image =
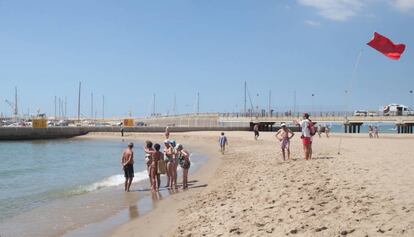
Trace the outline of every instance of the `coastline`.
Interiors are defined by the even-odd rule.
[[[192,142],[191,134],[187,133],[182,134],[174,134],[172,138],[184,145],[191,152],[196,150],[199,155],[200,153],[208,157],[194,172],[190,171],[189,178],[190,186],[188,190],[184,191],[181,189],[172,193],[166,189],[161,189],[162,198],[155,197],[150,191],[146,191],[143,197],[139,198],[136,205],[140,213],[133,218],[125,219],[126,213],[131,211],[128,208],[103,220],[89,224],[84,227],[79,228],[66,232],[63,236],[67,237],[74,236],[96,236],[96,232],[101,236],[110,236],[119,229],[125,228],[127,232],[130,225],[136,225],[134,223],[145,221],[147,224],[149,220],[155,219],[158,224],[160,213],[166,213],[174,215],[165,215],[166,220],[161,233],[168,233],[175,225],[169,225],[171,222],[171,217],[175,219],[174,212],[185,203],[181,202],[181,198],[192,192],[198,190],[208,187],[208,180],[211,176],[218,165],[220,161],[217,157],[219,153],[215,144],[215,142],[205,141],[201,144]],[[111,133],[93,133],[80,137],[76,139],[106,139],[110,140],[117,139],[123,139],[126,141],[140,141],[151,140],[154,142],[161,142],[165,139],[163,133],[129,133],[122,137],[117,134]],[[145,229],[145,223],[143,232],[134,228],[132,232],[144,233],[151,236],[160,230],[153,232],[149,229]],[[123,193],[120,195],[130,196],[131,193]],[[178,184],[182,183],[179,174]],[[132,202],[130,206],[135,206]],[[152,207],[146,208],[147,205]],[[142,182],[149,182],[147,180]]]
[[[195,235],[218,236],[238,235],[259,236],[300,235],[337,236],[343,233],[359,236],[374,236],[379,233],[389,236],[411,236],[414,232],[414,204],[413,195],[414,162],[410,156],[414,151],[411,144],[414,139],[414,135],[380,134],[380,139],[369,139],[367,134],[331,134],[331,139],[314,137],[314,160],[304,161],[298,133],[291,142],[292,160],[284,163],[281,159],[281,151],[273,133],[262,132],[258,141],[254,141],[251,132],[226,132],[230,145],[226,154],[221,156],[217,143],[218,132],[201,132],[173,133],[171,137],[191,151],[206,155],[208,159],[188,177],[193,186],[188,190],[154,199],[149,191],[144,190],[125,194],[119,186],[106,190],[101,198],[106,200],[105,205],[113,206],[112,213],[103,219],[95,219],[102,208],[98,205],[90,205],[90,212],[80,218],[93,220],[85,226],[78,226],[58,235],[67,237],[106,236],[118,237],[131,236],[188,236]],[[160,133],[128,133],[123,138],[113,133],[96,133],[74,139],[125,139],[125,141],[143,141],[147,139],[156,142],[164,141],[164,135]],[[341,139],[341,154],[336,153]],[[51,213],[52,218],[62,218],[56,213]],[[61,200],[57,206],[67,204],[65,200]],[[147,187],[144,179],[142,187]],[[30,236],[41,236],[34,233]]]

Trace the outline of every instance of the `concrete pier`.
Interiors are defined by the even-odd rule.
[[[397,128],[397,131],[400,135],[400,133],[404,134],[413,133],[413,131],[414,123],[404,123],[400,124],[396,124]]]

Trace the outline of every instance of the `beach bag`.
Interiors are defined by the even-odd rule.
[[[161,158],[158,162],[157,173],[160,174],[165,174],[166,172],[166,162],[162,159]]]

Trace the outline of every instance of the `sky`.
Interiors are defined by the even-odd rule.
[[[248,86],[248,106],[267,110],[271,93],[270,106],[276,111],[296,110],[317,110],[330,111],[362,109],[377,109],[385,104],[398,103],[411,106],[414,87],[414,0],[226,0],[120,1],[98,0],[44,1],[0,0],[0,112],[4,115],[10,115],[12,110],[5,100],[14,101],[14,88],[18,87],[18,106],[21,113],[34,113],[38,110],[53,117],[55,96],[67,100],[67,115],[77,116],[78,83],[82,82],[81,99],[81,112],[83,116],[91,116],[91,93],[94,99],[93,115],[102,116],[102,97],[105,96],[105,116],[149,116],[153,110],[153,96],[155,93],[155,113],[174,114],[174,96],[176,100],[175,113],[195,112],[198,92],[200,112],[241,112],[244,106],[244,81]],[[406,50],[399,61],[391,60],[366,45],[376,31],[387,36],[396,43],[406,43]],[[344,92],[349,90],[349,101]],[[355,67],[359,53],[360,63]]]

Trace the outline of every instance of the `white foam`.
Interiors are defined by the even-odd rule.
[[[113,175],[102,180],[89,185],[87,185],[81,188],[83,191],[90,192],[104,188],[117,186],[125,183],[125,179],[123,175]],[[134,177],[133,182],[134,183],[147,179],[148,179],[148,174],[146,170],[134,173]]]

